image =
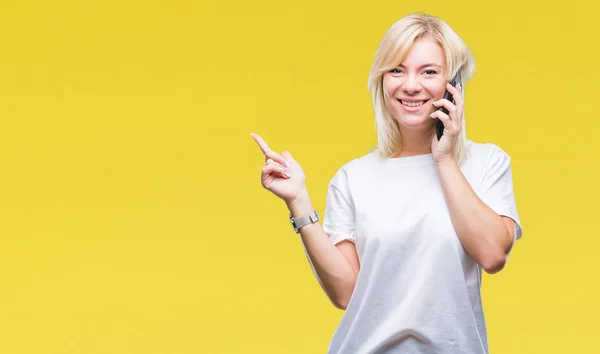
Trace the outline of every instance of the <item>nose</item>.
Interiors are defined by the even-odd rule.
[[[406,76],[406,80],[402,86],[402,88],[406,93],[411,94],[417,93],[421,90],[421,86],[418,80],[415,76],[415,75],[410,74]]]

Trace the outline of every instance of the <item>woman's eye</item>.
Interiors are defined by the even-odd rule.
[[[390,70],[390,73],[397,74],[401,73],[401,70],[397,68],[393,68],[395,69]]]
[[[428,75],[433,75],[437,74],[437,71],[433,70],[427,70],[424,72]]]

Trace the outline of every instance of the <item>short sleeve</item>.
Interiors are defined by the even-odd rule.
[[[344,240],[348,240],[355,243],[355,215],[349,188],[347,172],[343,166],[331,180],[328,187],[325,210],[323,218],[323,229],[331,241],[334,245]]]
[[[485,163],[481,185],[480,196],[483,202],[500,215],[509,217],[515,221],[515,241],[522,237],[522,228],[517,209],[515,199],[510,156],[496,145],[490,144],[491,148]]]

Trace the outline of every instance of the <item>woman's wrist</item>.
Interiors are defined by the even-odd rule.
[[[307,190],[304,189],[292,200],[286,202],[287,207],[292,215],[292,217],[297,218],[307,214],[314,211],[310,197]]]

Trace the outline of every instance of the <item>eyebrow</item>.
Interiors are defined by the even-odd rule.
[[[422,65],[417,69],[421,69],[427,67],[437,67],[441,68],[441,65],[436,64],[432,63],[430,63]],[[400,67],[404,68],[406,67],[402,64],[398,65],[398,67]]]

